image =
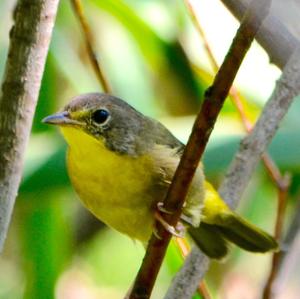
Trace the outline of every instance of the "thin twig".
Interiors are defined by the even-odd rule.
[[[167,222],[171,225],[175,226],[181,215],[182,207],[192,179],[214,126],[217,117],[221,109],[238,70],[263,20],[268,13],[269,9],[270,1],[253,1],[236,35],[220,69],[216,76],[212,86],[206,91],[204,101],[202,105],[201,110],[196,119],[193,129],[178,166],[164,202],[165,209],[174,213],[165,216]],[[153,234],[151,238],[141,267],[138,273],[131,293],[129,298],[149,298],[151,294],[156,278],[164,257],[171,235],[158,223],[157,228],[158,235],[162,237],[159,239]]]
[[[284,239],[281,244],[281,249],[278,268],[278,272],[275,280],[272,287],[272,292],[278,296],[279,296],[287,282],[292,267],[295,266],[295,255],[297,256],[299,252],[297,242],[299,234],[300,226],[300,201],[297,197],[297,204],[295,208],[295,212],[292,219]]]
[[[300,198],[297,198],[297,204],[295,208],[295,212],[291,221],[291,223],[288,229],[284,239],[282,243],[282,257],[280,261],[280,263],[284,263],[284,261],[291,246],[291,245],[295,240],[300,230]]]
[[[204,299],[212,299],[212,298],[209,292],[206,282],[203,279],[199,284],[198,288],[200,293]]]
[[[226,176],[219,190],[221,196],[232,208],[236,207],[248,182],[250,177],[259,161],[262,154],[266,149],[276,132],[280,122],[287,112],[295,96],[300,93],[300,46],[294,53],[284,69],[281,78],[277,81],[275,89],[272,95],[265,106],[261,115],[255,126],[249,135],[245,137],[241,143],[240,148],[230,166]],[[168,299],[191,298],[197,287],[198,282],[202,279],[209,265],[209,260],[195,247],[186,259],[184,266],[177,274],[165,298]]]
[[[57,11],[58,0],[47,0],[35,1],[19,0],[15,9],[14,18],[15,23],[10,32],[10,45],[6,63],[0,99],[0,212],[0,251],[2,250],[10,220],[22,173],[24,154],[28,141],[40,87],[43,71]]]
[[[100,65],[96,52],[94,51],[93,40],[93,35],[89,25],[85,17],[81,0],[71,0],[71,2],[72,6],[81,26],[83,32],[86,45],[87,52],[96,75],[105,93],[111,93],[112,91],[108,81],[105,76]]]
[[[280,241],[282,233],[284,216],[285,212],[288,192],[290,185],[291,180],[289,174],[284,176],[285,181],[282,184],[281,188],[278,189],[278,202],[276,222],[275,227],[275,231],[274,233],[276,240]],[[281,251],[274,253],[272,259],[272,264],[269,276],[266,283],[263,293],[263,299],[268,299],[272,298],[272,290],[273,284],[276,278],[279,271],[280,262],[281,256]]]
[[[190,251],[190,247],[187,241],[183,238],[176,237],[176,243],[178,247],[180,250],[180,252],[183,258],[185,258],[188,254]]]
[[[249,119],[246,114],[245,111],[240,95],[236,87],[234,86],[233,86],[230,91],[230,95],[231,99],[239,114],[243,125],[247,133],[248,133],[252,130],[253,126],[253,124]]]
[[[191,0],[184,0],[186,6],[188,10],[194,25],[199,34],[202,38],[204,45],[206,51],[212,65],[214,71],[217,72],[219,68],[219,66],[213,54],[213,52],[208,42],[204,31],[200,23],[196,14],[193,6],[191,2]]]
[[[281,173],[278,167],[270,156],[269,156],[266,151],[262,156],[262,159],[266,169],[270,177],[277,187],[279,191],[284,185],[285,187],[285,178]]]
[[[194,25],[203,41],[206,52],[209,59],[212,65],[214,72],[218,71],[219,67],[218,63],[208,42],[206,35],[197,16],[193,6],[191,3],[191,0],[184,0],[186,7],[187,7]],[[234,104],[238,111],[241,118],[243,124],[247,132],[251,131],[252,126],[251,122],[248,119],[245,113],[239,94],[237,90],[233,85],[230,90],[229,94]]]

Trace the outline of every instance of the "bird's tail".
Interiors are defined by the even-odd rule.
[[[189,230],[191,236],[202,251],[207,255],[212,258],[220,259],[225,256],[228,250],[228,241],[235,244],[248,251],[262,253],[270,251],[274,251],[278,249],[278,245],[274,238],[261,229],[247,221],[232,211],[222,199],[212,185],[205,180],[205,194],[204,205],[202,213],[202,221],[198,228],[191,227]]]
[[[213,258],[219,259],[225,256],[228,250],[228,241],[235,244],[243,249],[251,252],[264,253],[270,251],[274,251],[278,250],[278,245],[274,238],[261,229],[242,218],[232,211],[228,211],[224,213],[220,213],[216,219],[214,224],[210,224],[202,222],[198,228],[190,228],[189,231],[195,242],[204,253],[210,257]]]

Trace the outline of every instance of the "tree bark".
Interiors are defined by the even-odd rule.
[[[14,24],[10,32],[10,46],[7,59],[0,98],[0,251],[2,250],[10,220],[21,177],[25,149],[28,141],[35,109],[37,101],[46,58],[56,14],[59,0],[19,0],[14,12]]]
[[[300,42],[287,28],[275,15],[271,13],[266,19],[263,25],[259,31],[257,35],[256,39],[260,44],[266,51],[270,57],[270,61],[276,65],[282,70],[288,61],[295,49],[299,46]],[[247,9],[249,1],[245,0],[220,0],[231,12],[238,20],[241,20],[243,16]]]

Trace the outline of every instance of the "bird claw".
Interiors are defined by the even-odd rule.
[[[154,228],[153,233],[157,239],[162,240],[162,238],[159,234],[157,228]]]
[[[179,238],[183,238],[185,233],[185,228],[181,222],[178,222],[175,227],[171,225],[164,219],[160,213],[161,212],[168,214],[172,214],[171,212],[167,211],[163,208],[163,203],[161,202],[160,201],[157,205],[158,211],[155,212],[154,216],[157,221],[164,227],[164,229],[172,235]],[[156,229],[154,232],[155,236],[159,239],[163,239],[159,235]]]
[[[171,215],[172,214],[174,213],[170,211],[169,211],[164,208],[164,204],[163,202],[159,202],[158,201],[157,206],[158,211],[163,213]]]

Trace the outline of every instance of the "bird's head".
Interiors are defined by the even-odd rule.
[[[63,134],[70,147],[77,146],[84,146],[85,138],[93,138],[95,142],[103,144],[110,150],[123,154],[136,155],[140,142],[140,131],[144,128],[145,122],[151,121],[122,100],[110,95],[98,93],[91,93],[78,96],[74,98],[59,112],[42,119],[44,123],[56,125],[60,126]]]

